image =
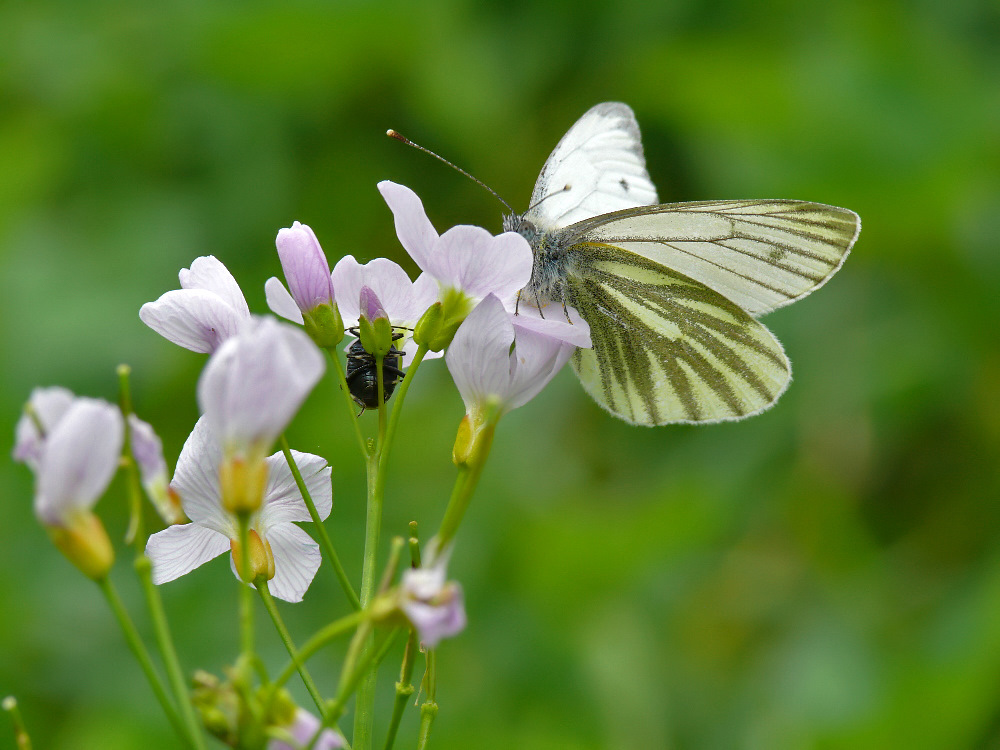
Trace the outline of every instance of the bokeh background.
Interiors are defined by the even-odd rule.
[[[522,210],[546,155],[578,115],[600,100],[628,101],[640,118],[650,171],[664,201],[754,197],[804,198],[849,207],[863,216],[864,231],[845,267],[822,292],[766,318],[795,363],[795,382],[776,408],[742,424],[634,429],[599,411],[566,370],[538,399],[505,419],[450,569],[465,585],[470,627],[440,649],[440,706],[431,747],[540,750],[684,748],[1000,748],[1000,14],[996,3],[856,1],[821,3],[672,0],[665,2],[237,2],[9,1],[0,6],[0,440],[8,452],[20,407],[34,385],[63,384],[82,394],[115,399],[115,365],[131,363],[137,409],[161,432],[171,463],[197,416],[193,386],[205,359],[169,344],[139,323],[137,308],[177,285],[176,271],[211,253],[233,270],[254,310],[265,312],[263,282],[280,271],[272,245],[276,230],[298,219],[313,226],[329,255],[405,259],[375,183],[387,177],[415,188],[439,229],[470,222],[499,231],[500,207],[487,193],[441,165],[383,136],[392,126],[467,168]],[[0,469],[0,694],[16,693],[39,748],[167,748],[177,746],[100,596],[52,547],[32,517],[30,472],[5,460]],[[453,476],[449,450],[463,408],[441,362],[427,364],[411,392],[389,481],[384,539],[416,520],[429,531],[439,522]],[[335,509],[328,526],[353,576],[359,576],[364,474],[333,386],[325,382],[290,431],[294,446],[327,455],[334,465]],[[235,585],[224,561],[163,588],[186,666],[219,672],[236,654]],[[332,575],[324,569],[302,605],[282,607],[297,639],[347,610]],[[117,539],[125,529],[120,481],[98,508]],[[140,598],[124,555],[113,575],[146,633]],[[335,685],[341,648],[316,656],[313,671],[325,689]],[[399,660],[394,652],[382,672],[380,707],[386,714]],[[261,620],[264,655],[277,668],[285,657]],[[416,711],[410,711],[398,747],[413,747]],[[14,746],[1,719],[0,748]]]

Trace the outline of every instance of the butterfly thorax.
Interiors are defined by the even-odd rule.
[[[531,302],[541,305],[552,302],[562,304],[569,302],[566,280],[568,257],[566,244],[560,241],[559,230],[543,230],[523,215],[514,214],[503,217],[503,230],[517,232],[527,240],[533,251],[533,266],[530,281],[521,292]]]

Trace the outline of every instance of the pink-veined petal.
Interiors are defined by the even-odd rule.
[[[140,308],[139,317],[145,324],[168,340],[185,348],[200,353],[211,353],[224,341],[238,334],[251,320],[248,312],[245,317],[214,292],[202,289],[182,289],[167,292],[154,302],[146,303]]]
[[[466,406],[469,411],[492,395],[502,396],[506,391],[510,380],[509,350],[514,341],[514,328],[500,300],[491,294],[473,310],[459,328],[446,353],[446,363]]]
[[[325,368],[324,360],[315,344],[302,330],[266,318],[253,330],[228,340],[214,353],[205,368],[198,383],[198,401],[215,435],[224,445],[248,447],[258,445],[269,446],[284,429],[321,376]]]
[[[225,535],[194,523],[170,526],[150,536],[145,550],[153,565],[153,582],[157,585],[174,580],[207,562],[230,550],[230,539]]]
[[[292,322],[302,325],[304,321],[302,313],[292,296],[282,282],[276,277],[271,277],[265,283],[265,296],[267,305],[272,312]]]
[[[241,317],[246,318],[251,316],[244,296],[236,280],[221,261],[212,256],[201,256],[192,262],[190,269],[182,269],[179,273],[179,278],[182,289],[199,289],[212,292],[220,297]]]
[[[438,235],[425,212],[420,198],[410,188],[388,181],[378,182],[378,188],[393,214],[397,236],[404,248],[422,270],[428,270],[428,262]]]
[[[327,259],[314,232],[309,226],[296,221],[291,227],[279,230],[276,239],[276,246],[289,290],[298,308],[303,311],[309,311],[321,304],[333,304],[333,296],[334,288],[331,281],[331,273]]]
[[[222,448],[212,431],[204,415],[198,421],[183,446],[177,463],[171,486],[179,496],[185,513],[193,522],[211,529],[231,539],[236,534],[235,522],[221,508],[221,492],[219,480],[219,468],[222,458]]]
[[[66,388],[55,386],[44,388],[34,388],[27,403],[34,413],[34,418],[26,413],[22,414],[16,426],[15,444],[12,455],[15,460],[24,462],[35,471],[44,446],[44,437],[39,433],[36,421],[40,423],[47,436],[69,409],[77,397]]]
[[[80,398],[75,400],[48,436],[38,465],[35,504],[36,515],[43,523],[59,526],[71,514],[79,510],[89,510],[104,492],[118,467],[124,435],[124,426],[120,411],[117,407],[98,399]]]
[[[442,283],[451,285],[462,290],[471,297],[481,299],[491,293],[503,300],[512,299],[530,280],[533,262],[533,256],[527,240],[517,233],[507,232],[495,237],[486,230],[479,227],[461,225],[449,229],[441,236],[426,270],[438,278]]]
[[[294,521],[305,522],[312,520],[289,466],[282,453],[276,453],[266,459],[268,470],[268,480],[264,495],[264,505],[260,514],[260,523],[266,532],[275,525]],[[332,510],[332,497],[331,468],[323,457],[291,450],[291,454],[321,518],[326,519]]]
[[[303,530],[292,524],[281,524],[267,529],[266,538],[273,552],[275,567],[275,577],[268,582],[269,589],[273,596],[289,602],[300,602],[313,579],[321,563],[321,554],[317,543]]]
[[[552,304],[545,308],[546,317],[542,317],[537,307],[526,299],[522,299],[518,307],[519,312],[511,318],[516,330],[527,330],[569,343],[576,347],[591,348],[590,326],[573,307],[567,307],[565,314],[560,305]]]

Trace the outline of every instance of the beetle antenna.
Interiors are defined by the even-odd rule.
[[[386,135],[407,145],[415,148],[437,159],[468,178],[482,187],[490,193],[500,202],[506,207],[509,212],[513,214],[514,212],[510,205],[491,188],[473,175],[432,151],[408,139],[393,129],[386,130]]]

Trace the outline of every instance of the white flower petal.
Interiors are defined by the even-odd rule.
[[[358,325],[359,315],[359,300],[360,290],[364,283],[364,274],[361,264],[351,255],[346,255],[337,262],[331,275],[334,288],[336,301],[345,326],[350,327]]]
[[[180,497],[185,514],[194,522],[211,529],[229,538],[235,533],[235,523],[221,509],[221,492],[219,480],[219,469],[222,458],[222,449],[204,416],[199,419],[184,445],[179,456],[171,485]]]
[[[325,369],[324,360],[315,344],[301,329],[278,323],[272,319],[263,319],[255,329],[225,342],[213,355],[202,374],[198,384],[198,401],[213,431],[223,445],[248,447],[256,445],[270,445],[288,424]]]
[[[65,518],[77,510],[90,509],[106,489],[118,467],[122,447],[124,428],[120,411],[117,407],[98,399],[78,398],[72,405],[48,436],[38,466],[35,505],[35,511],[40,520],[49,525],[61,525]]]
[[[265,297],[269,309],[277,315],[300,325],[304,323],[303,315],[292,296],[282,282],[277,277],[271,277],[265,283]]]
[[[192,263],[190,269],[182,269],[179,273],[179,279],[183,289],[200,289],[212,292],[220,297],[241,317],[248,318],[250,314],[244,295],[235,279],[222,262],[212,256],[204,256],[195,259]]]
[[[300,750],[308,745],[320,727],[320,720],[302,708],[297,708],[293,724],[289,726],[287,730],[295,744],[294,745],[279,739],[270,739],[267,750]],[[344,746],[341,738],[332,729],[325,729],[313,746],[313,750],[336,750]]]
[[[470,412],[492,395],[502,396],[507,391],[510,379],[510,348],[514,341],[514,328],[500,300],[491,294],[473,310],[459,328],[446,353],[446,363],[467,408]]]
[[[230,549],[230,541],[228,537],[215,531],[190,522],[190,524],[174,525],[150,536],[145,551],[153,564],[153,582],[158,585],[178,578]]]
[[[434,275],[443,283],[452,285],[474,298],[481,299],[492,292],[502,300],[512,299],[530,280],[534,256],[527,241],[518,233],[508,232],[495,237],[486,230],[476,226],[457,226],[448,230],[440,237],[426,270]]]
[[[157,301],[145,304],[140,308],[139,317],[145,324],[170,341],[195,352],[209,353],[215,350],[222,342],[243,330],[251,319],[248,312],[244,315],[235,309],[216,293],[202,289],[183,289],[166,292]]]
[[[321,554],[317,543],[305,532],[292,524],[282,524],[268,529],[266,537],[273,553],[275,566],[275,577],[268,582],[269,589],[273,596],[289,602],[300,602],[313,579],[321,563]]]
[[[574,308],[567,306],[565,314],[560,305],[552,304],[545,308],[546,317],[541,317],[542,314],[535,305],[528,300],[522,298],[517,314],[511,318],[516,330],[530,330],[543,335],[569,343],[576,347],[588,348],[592,346],[589,325]]]
[[[266,459],[268,467],[268,478],[260,522],[265,532],[275,525],[294,521],[305,522],[312,520],[289,466],[282,453],[276,453]],[[292,455],[321,519],[326,519],[332,510],[332,497],[331,468],[323,457],[292,450]]]
[[[378,188],[393,214],[397,236],[404,248],[422,270],[429,270],[427,264],[433,251],[434,245],[438,238],[438,234],[427,217],[419,197],[407,187],[388,181],[378,182]]]
[[[25,413],[21,415],[16,427],[16,439],[12,454],[14,459],[25,463],[35,471],[44,446],[44,439],[37,429],[36,418],[48,436],[68,410],[76,398],[74,394],[66,388],[56,386],[45,388],[34,388],[30,396],[28,403],[34,413],[34,418]]]

